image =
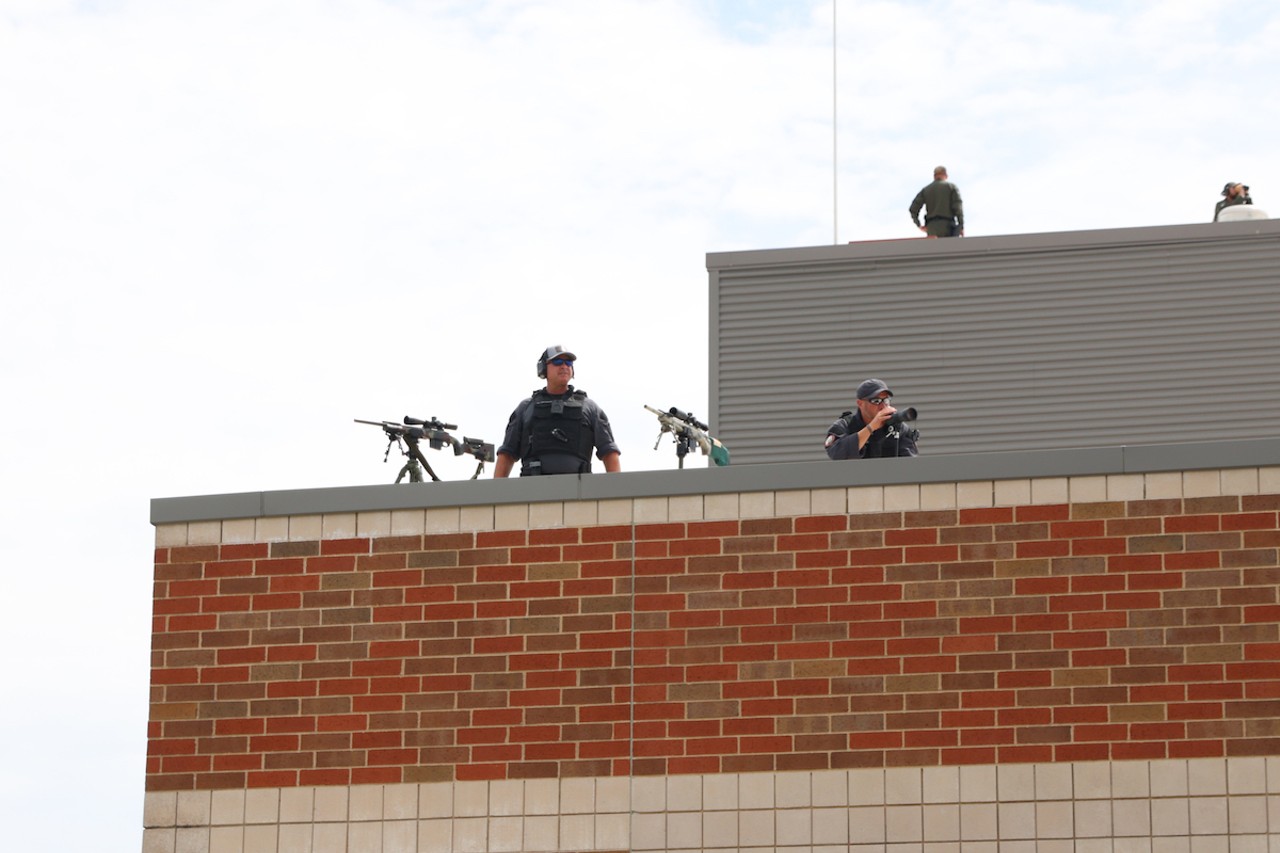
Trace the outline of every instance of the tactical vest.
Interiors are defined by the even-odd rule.
[[[545,454],[561,454],[575,457],[582,463],[579,472],[589,472],[592,449],[594,445],[594,430],[585,415],[585,401],[587,396],[584,391],[573,391],[566,397],[550,395],[543,388],[532,394],[532,415],[525,464],[530,473],[540,473],[540,458]]]

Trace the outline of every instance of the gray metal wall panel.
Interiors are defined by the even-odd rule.
[[[948,240],[920,240],[710,255],[712,427],[732,452],[734,464],[823,460],[822,442],[828,424],[851,404],[853,387],[867,376],[880,376],[895,389],[898,404],[918,407],[922,454],[1081,447],[1275,436],[1280,422],[1280,221],[1265,221]],[[1205,398],[1211,390],[1224,395],[1217,402]]]

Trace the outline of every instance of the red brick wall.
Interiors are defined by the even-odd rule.
[[[1280,754],[1279,495],[1248,496],[506,531],[399,537],[157,548],[148,788],[158,790],[947,764]]]

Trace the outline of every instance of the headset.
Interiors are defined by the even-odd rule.
[[[552,345],[544,350],[540,355],[537,362],[537,374],[539,378],[545,379],[547,375],[547,363],[554,358],[561,357],[576,361],[576,355],[571,352],[565,350],[562,345]]]

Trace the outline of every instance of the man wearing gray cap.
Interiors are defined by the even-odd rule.
[[[898,410],[891,405],[892,392],[883,380],[872,378],[861,383],[857,389],[855,405],[857,411],[846,411],[830,427],[824,444],[828,457],[834,460],[904,456],[918,456],[916,441],[919,432],[904,422],[890,423]]]
[[[602,409],[582,391],[569,384],[574,375],[575,354],[558,345],[545,348],[537,362],[537,375],[546,380],[546,387],[538,390],[519,404],[510,417],[502,444],[497,450],[494,478],[508,478],[516,460],[522,461],[520,476],[575,473],[590,473],[593,447],[608,473],[620,471],[620,452],[612,434],[608,419]]]

